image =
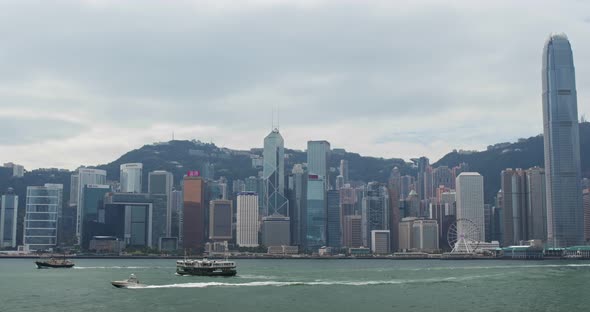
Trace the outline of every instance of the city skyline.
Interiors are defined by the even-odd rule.
[[[238,8],[227,2],[189,2],[163,6],[150,2],[140,7],[131,3],[89,2],[53,4],[45,10],[34,10],[26,3],[2,3],[0,10],[6,15],[0,23],[18,30],[13,37],[7,35],[0,99],[6,106],[0,114],[1,125],[0,152],[8,161],[16,161],[27,168],[50,167],[74,169],[80,165],[95,165],[107,162],[130,150],[149,143],[177,138],[210,141],[236,150],[261,146],[258,139],[270,131],[272,109],[280,109],[282,132],[290,148],[303,149],[308,140],[326,139],[334,146],[372,156],[409,158],[424,155],[434,160],[454,149],[483,149],[487,145],[540,134],[538,45],[552,32],[566,32],[576,44],[578,84],[587,85],[590,64],[581,56],[588,55],[590,47],[585,40],[590,19],[587,4],[570,1],[570,5],[532,2],[480,4],[398,3],[394,5],[378,1],[367,3],[315,1],[293,4],[280,1],[246,3]],[[590,91],[579,88],[579,103],[588,102]],[[580,104],[580,116],[588,115],[589,109]],[[495,24],[500,18],[505,26],[499,29]],[[533,4],[537,9],[533,15],[528,11]],[[311,112],[306,118],[299,118],[302,112]],[[155,20],[145,18],[157,12]],[[242,45],[243,37],[251,44]],[[30,53],[43,49],[43,54]],[[61,15],[75,16],[72,20]]]

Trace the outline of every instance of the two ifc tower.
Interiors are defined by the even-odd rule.
[[[547,235],[548,246],[561,247],[583,245],[584,239],[584,215],[581,190],[581,172],[577,96],[575,84],[575,73],[571,46],[566,34],[551,34],[547,40],[543,49],[542,72],[542,93],[544,140],[544,153],[546,177]]]

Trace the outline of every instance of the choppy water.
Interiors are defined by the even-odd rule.
[[[78,259],[74,269],[36,270],[31,259],[0,259],[0,311],[223,311],[481,311],[590,311],[590,262],[541,261],[537,262],[489,260],[484,261],[392,260],[238,260],[238,276],[233,278],[180,276],[174,274],[174,260],[146,260],[106,259],[102,260]],[[146,287],[130,289],[117,289],[110,285],[111,280],[125,279],[134,272]]]

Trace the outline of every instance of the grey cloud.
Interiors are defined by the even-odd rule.
[[[0,116],[0,145],[24,145],[34,143],[39,143],[51,140],[60,140],[74,137],[86,131],[86,127],[76,123],[67,121],[54,119],[34,118],[10,117]]]

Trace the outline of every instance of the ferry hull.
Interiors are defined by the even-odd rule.
[[[223,270],[218,270],[220,269],[215,270],[211,269],[195,268],[184,268],[178,267],[176,271],[177,274],[181,275],[204,276],[234,276],[238,273],[235,269]]]
[[[70,268],[74,267],[74,264],[53,264],[42,262],[36,261],[35,263],[38,269],[58,268]]]

